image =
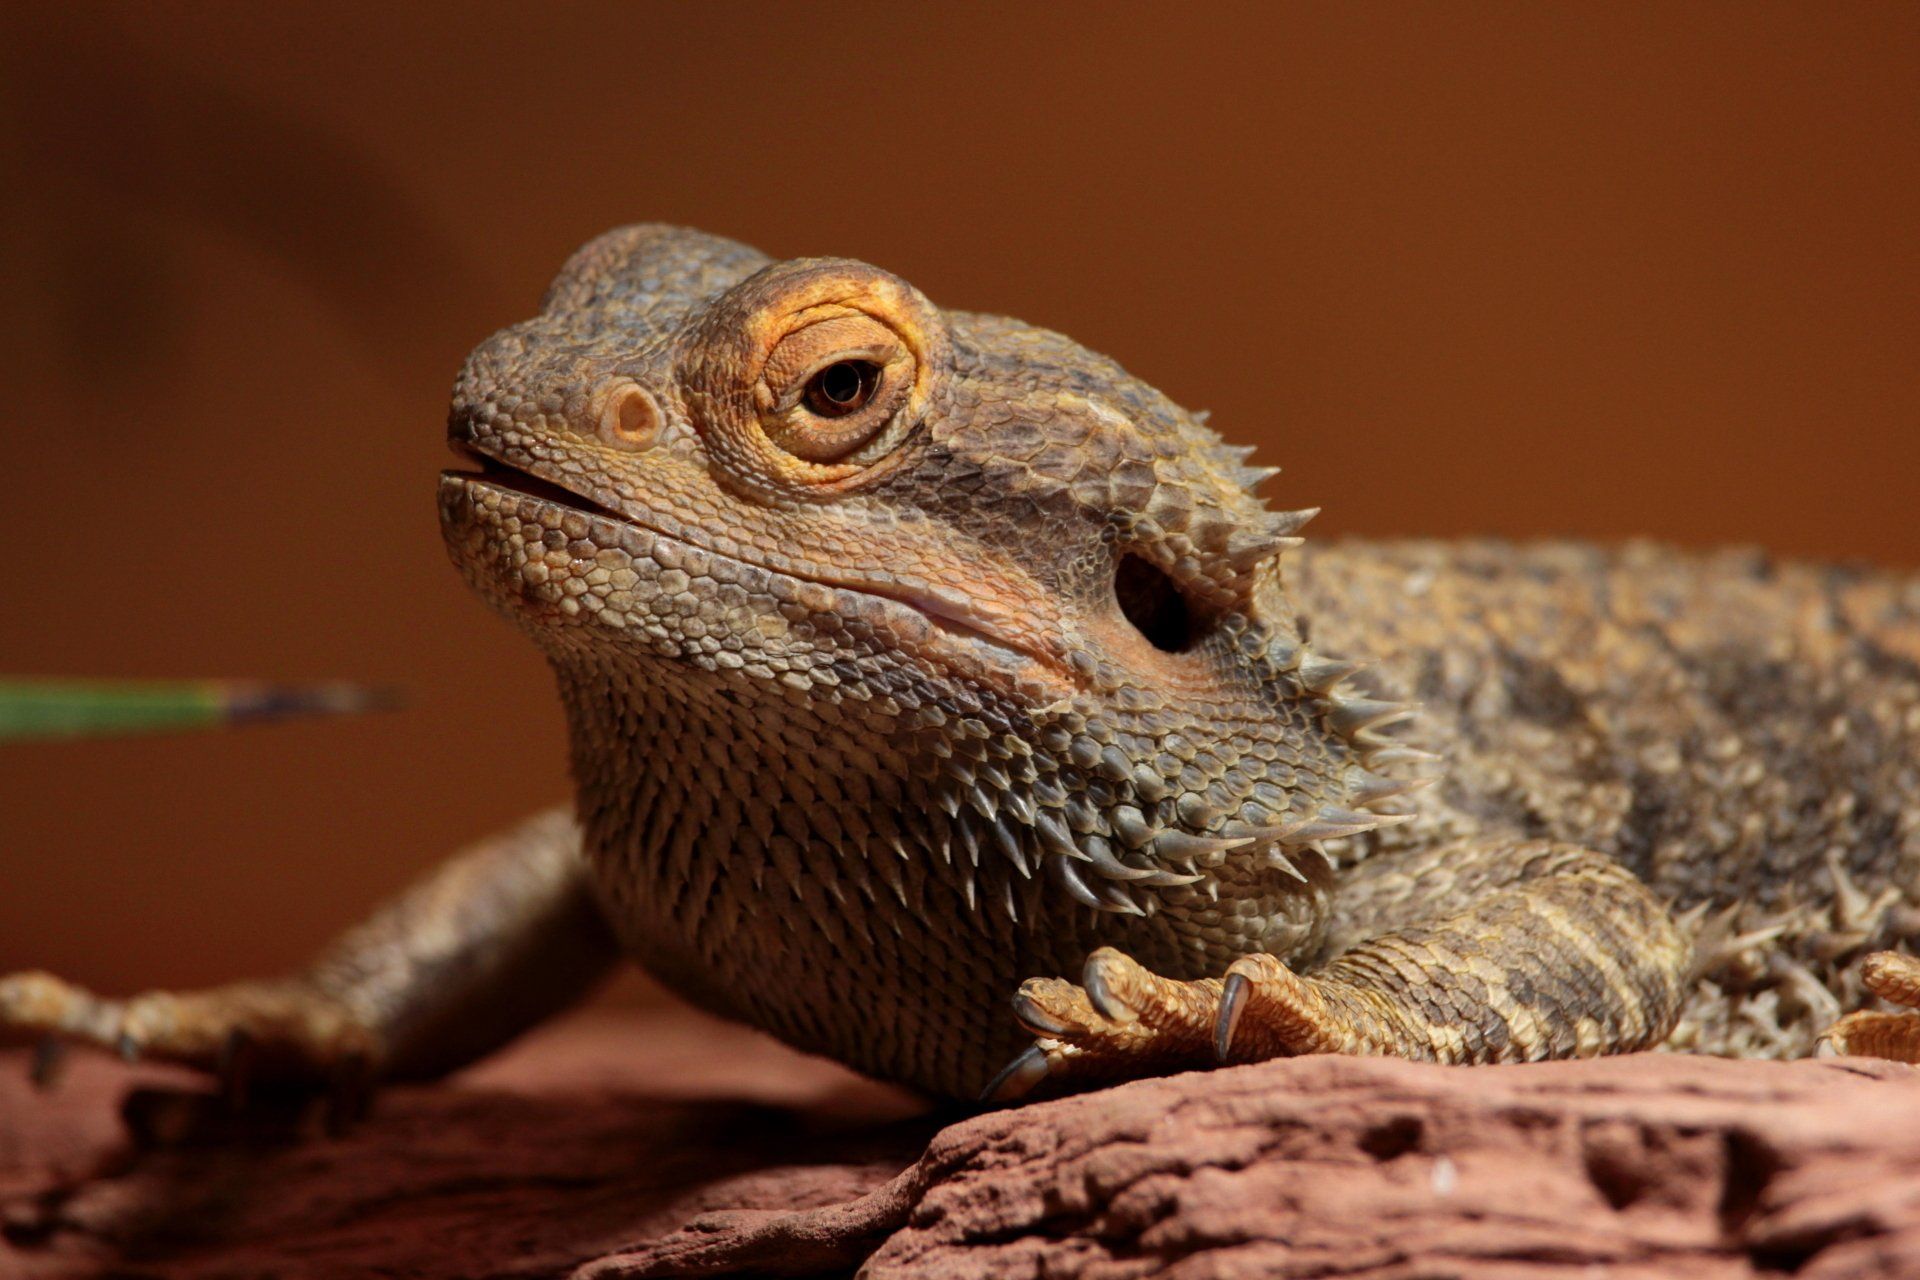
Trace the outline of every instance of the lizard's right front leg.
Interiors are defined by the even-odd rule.
[[[1154,974],[1110,947],[1092,952],[1078,986],[1057,978],[1029,979],[1015,996],[1015,1014],[1038,1039],[988,1086],[987,1101],[1010,1101],[1044,1081],[1092,1083],[1207,1065],[1324,1052],[1385,1055],[1454,1063],[1526,1061],[1647,1049],[1666,1036],[1679,1012],[1691,950],[1654,894],[1613,859],[1592,851],[1542,840],[1495,838],[1376,855],[1349,870],[1336,890],[1325,959],[1301,973],[1271,954],[1242,955],[1219,977],[1180,981]]]
[[[618,946],[588,891],[576,827],[568,813],[552,810],[461,854],[341,937],[304,974],[192,992],[151,991],[124,999],[102,998],[46,973],[23,973],[0,979],[0,1036],[39,1035],[48,1046],[72,1040],[112,1049],[127,1057],[175,1062],[218,1073],[233,1087],[243,1079],[312,1087],[358,1087],[379,1078],[416,1078],[440,1074],[481,1055],[582,995],[618,958]]]

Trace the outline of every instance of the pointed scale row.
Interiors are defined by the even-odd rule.
[[[1265,860],[1304,881],[1288,850],[1349,837],[1411,820],[1413,814],[1373,812],[1371,807],[1431,784],[1432,776],[1394,777],[1374,770],[1433,764],[1438,758],[1380,733],[1416,714],[1408,704],[1369,697],[1342,686],[1369,664],[1316,654],[1304,642],[1284,641],[1269,650],[1279,670],[1290,673],[1299,690],[1323,702],[1329,728],[1361,750],[1361,767],[1345,804],[1322,806],[1305,815],[1277,815],[1267,824],[1228,821],[1213,835],[1151,821],[1141,807],[1121,804],[1098,814],[1100,831],[1075,830],[1054,804],[1035,804],[1033,790],[1043,780],[1028,766],[1017,781],[986,757],[1009,755],[986,741],[967,741],[960,752],[945,752],[961,787],[941,790],[938,802],[955,821],[958,843],[967,856],[966,878],[981,868],[984,850],[997,854],[1023,880],[1042,870],[1072,898],[1095,910],[1148,915],[1155,901],[1150,893],[1144,909],[1130,890],[1212,883],[1201,868],[1219,865],[1229,853],[1262,845]],[[1229,533],[1226,555],[1236,569],[1246,569],[1301,543],[1298,533],[1318,512],[1317,508],[1272,513],[1259,527]],[[1169,798],[1171,790],[1109,758],[1115,749],[1088,742],[1073,759],[1083,768],[1106,764],[1132,782],[1147,807]],[[1010,876],[1005,893],[1007,909],[1018,915]]]

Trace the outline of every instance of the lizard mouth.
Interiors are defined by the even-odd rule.
[[[610,519],[633,523],[631,518],[599,503],[587,496],[547,480],[531,472],[490,457],[462,441],[449,441],[450,450],[473,469],[451,469],[444,474],[468,481],[482,481],[496,488],[525,495],[547,503]]]
[[[1056,678],[1074,684],[1074,675],[1055,654],[1003,634],[973,613],[960,599],[930,598],[893,584],[882,584],[856,579],[810,577],[820,585],[851,592],[914,612],[940,631],[972,648],[982,646],[1021,663],[1039,665]],[[448,469],[442,477],[466,484],[480,484],[619,525],[644,529],[658,537],[685,539],[514,464],[488,455],[465,440],[449,439],[450,450],[471,468]],[[791,571],[738,561],[765,572],[799,578]],[[710,555],[722,554],[703,547]]]

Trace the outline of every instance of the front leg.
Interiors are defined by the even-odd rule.
[[[1157,977],[1108,948],[1092,954],[1079,987],[1056,979],[1030,980],[1015,998],[1015,1012],[1038,1038],[986,1091],[992,1101],[1016,1097],[1043,1081],[1105,1081],[1205,1065],[1320,1052],[1378,1054],[1452,1063],[1515,1061],[1621,1052],[1649,1047],[1665,1037],[1678,1014],[1690,960],[1688,944],[1647,888],[1611,859],[1587,850],[1542,841],[1502,840],[1375,856],[1350,871],[1336,892],[1326,960],[1299,973],[1272,955],[1249,955],[1235,962],[1221,978],[1184,982]]]
[[[99,997],[46,973],[0,977],[0,1035],[40,1035],[50,1047],[70,1040],[216,1072],[236,1092],[250,1082],[333,1088],[352,1096],[376,1078],[432,1076],[475,1058],[582,994],[617,958],[617,946],[587,891],[576,828],[569,814],[555,810],[458,856],[340,938],[302,975],[190,992],[153,991],[120,1000]],[[39,1064],[49,1072],[55,1057],[43,1048]]]

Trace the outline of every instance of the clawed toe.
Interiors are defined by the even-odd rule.
[[[1236,959],[1223,979],[1178,980],[1157,975],[1114,948],[1099,948],[1087,957],[1078,986],[1058,978],[1030,978],[1013,998],[1013,1009],[1020,1022],[1038,1041],[992,1080],[982,1100],[1004,1102],[1024,1095],[1045,1081],[1050,1087],[1102,1083],[1173,1071],[1308,1052],[1379,1052],[1392,1047],[1376,1028],[1352,1015],[1353,1000],[1338,1006],[1323,982],[1301,976],[1272,955],[1255,953]]]
[[[1090,955],[1084,966],[1081,985],[1093,1007],[1103,1016],[1113,1022],[1123,1024],[1137,1021],[1139,1012],[1122,999],[1116,991],[1120,978],[1146,972],[1121,953],[1111,948],[1101,948]]]
[[[1818,1051],[1838,1055],[1857,1055],[1920,1064],[1920,1013],[1863,1010],[1841,1017],[1821,1036]],[[1876,952],[1864,958],[1860,972],[1867,988],[1877,997],[1911,1008],[1920,1005],[1920,959],[1894,952]]]
[[[139,1048],[123,1030],[123,1008],[120,1002],[104,1000],[55,976],[41,972],[25,972],[0,978],[0,1032],[37,1036],[29,1062],[29,1077],[38,1089],[53,1088],[64,1071],[69,1043],[79,1041],[118,1051],[131,1059],[139,1056]]]
[[[211,1073],[219,1086],[210,1101],[229,1118],[260,1110],[285,1110],[289,1099],[318,1099],[325,1107],[326,1127],[336,1131],[365,1115],[378,1072],[378,1042],[346,1009],[322,994],[286,984],[248,984],[196,993],[151,992],[123,1000],[102,998],[47,973],[26,973],[0,978],[0,1033],[29,1034],[38,1040],[27,1068],[36,1087],[49,1088],[58,1080],[70,1045],[81,1043],[116,1053],[125,1060],[175,1063]]]
[[[1894,1003],[1910,1007],[1920,1006],[1920,959],[1899,953],[1882,951],[1870,954],[1862,961],[1862,977],[1868,988],[1880,997]]]
[[[1006,1102],[1026,1095],[1042,1083],[1074,1085],[1110,1081],[1205,1065],[1215,1026],[1215,1011],[1220,985],[1217,980],[1183,981],[1159,977],[1114,948],[1104,947],[1087,956],[1078,985],[1058,978],[1030,978],[1013,997],[1013,1010],[1020,1024],[1037,1037],[1037,1042],[1001,1071],[981,1094],[983,1102]]]
[[[1215,1023],[1213,1043],[1215,1058],[1218,1063],[1226,1063],[1229,1059],[1236,1029],[1245,1008],[1250,981],[1243,973],[1230,973],[1224,981]]]
[[[1062,1002],[1058,988],[1069,988],[1058,980],[1032,979],[1023,985],[1013,998],[1013,1008],[1016,1017],[1023,1026],[1039,1036],[1056,1038],[1067,1036],[1082,1028],[1078,1022],[1070,1022],[1053,1012],[1053,1008]]]
[[[1036,1045],[1027,1049],[999,1072],[982,1091],[979,1099],[981,1103],[991,1105],[1016,1101],[1029,1093],[1049,1075],[1050,1067],[1047,1051],[1042,1046]]]
[[[1861,1011],[1845,1016],[1833,1024],[1821,1038],[1823,1050],[1831,1055],[1873,1057],[1908,1063],[1920,1063],[1920,1014]]]

